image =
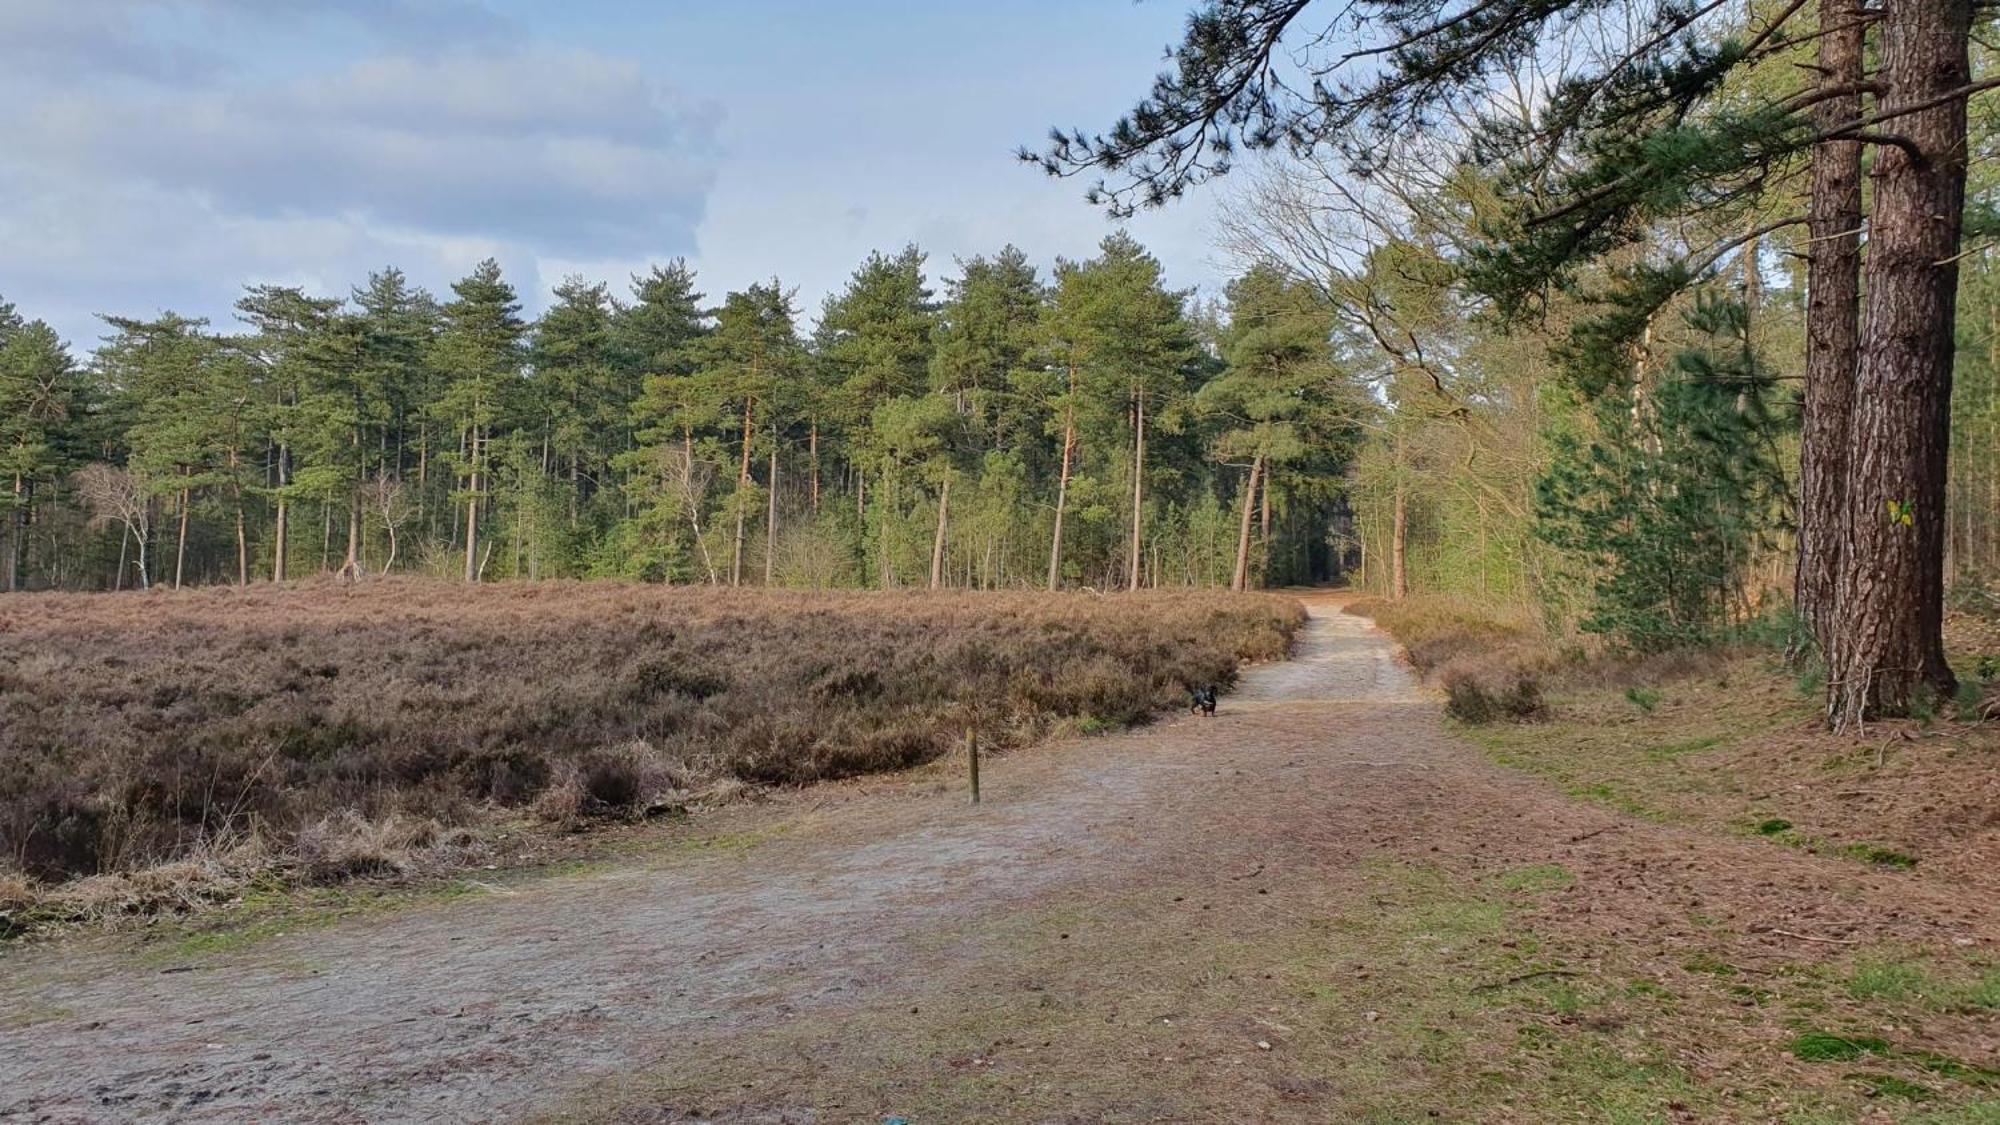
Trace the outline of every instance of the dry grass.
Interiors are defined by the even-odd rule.
[[[1546,718],[1551,697],[1564,691],[1597,688],[1636,688],[1711,672],[1742,654],[1732,648],[1686,649],[1641,656],[1615,653],[1597,637],[1552,635],[1526,608],[1433,597],[1417,597],[1396,601],[1370,597],[1350,603],[1347,611],[1373,619],[1398,640],[1416,669],[1447,692],[1447,711],[1456,719],[1474,724]]]
[[[168,864],[205,864],[206,878],[182,870],[179,885],[215,885],[276,864],[309,880],[386,872],[476,846],[461,829],[510,810],[533,810],[554,826],[676,808],[750,786],[788,785],[916,765],[939,755],[974,724],[988,746],[1018,745],[1062,724],[1131,724],[1183,699],[1187,684],[1232,682],[1239,662],[1281,657],[1304,614],[1289,598],[1184,592],[1110,596],[1021,594],[805,594],[567,583],[475,587],[391,578],[349,589],[332,584],[121,595],[23,595],[0,601],[0,909],[65,882],[74,894],[89,877],[126,880]]]
[[[1547,776],[1575,796],[1646,818],[1700,826],[1719,833],[1761,835],[1781,845],[1832,853],[1961,885],[2000,886],[2000,725],[1952,720],[1978,709],[1942,707],[1931,717],[1873,723],[1859,736],[1835,736],[1824,729],[1817,679],[1796,677],[1774,652],[1746,648],[1693,651],[1629,659],[1565,648],[1516,618],[1494,616],[1473,606],[1413,598],[1405,603],[1356,603],[1409,648],[1413,663],[1449,688],[1452,713],[1476,726],[1502,714],[1465,714],[1463,684],[1503,684],[1524,676],[1535,684],[1543,702],[1532,730],[1497,726],[1469,731],[1501,763]],[[1990,617],[1959,612],[1947,620],[1947,640],[1961,674],[1974,681],[1982,668],[2000,667],[2000,629]]]

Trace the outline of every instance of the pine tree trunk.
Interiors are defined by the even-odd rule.
[[[9,593],[18,592],[20,584],[21,544],[25,529],[25,482],[22,474],[16,472],[13,483],[14,503],[9,512],[9,533],[6,551],[6,588]]]
[[[1920,156],[1888,143],[1878,149],[1865,290],[1867,333],[1853,411],[1847,508],[1851,550],[1841,563],[1831,650],[1829,715],[1837,729],[1855,729],[1872,715],[1904,712],[1924,685],[1947,698],[1956,688],[1942,645],[1943,550],[1958,255],[1966,169],[1967,112],[1964,99],[1944,96],[1969,81],[1969,0],[1897,0],[1887,6],[1881,34],[1881,71],[1888,84],[1883,110],[1943,99],[1933,107],[1893,117],[1886,127],[1913,143]]]
[[[177,590],[182,588],[191,502],[190,490],[184,488],[179,495],[178,525],[177,532],[175,566],[173,588]],[[188,475],[188,471],[184,469],[184,477]]]
[[[288,528],[288,502],[281,496],[277,499],[274,520],[274,555],[272,575],[273,583],[284,583],[286,576],[287,532]]]
[[[1801,433],[1801,460],[1795,600],[1799,614],[1824,655],[1830,650],[1839,572],[1848,534],[1846,491],[1850,427],[1860,355],[1860,228],[1862,220],[1861,144],[1853,142],[1827,142],[1813,150],[1813,184],[1808,209],[1806,361]],[[1821,85],[1833,88],[1861,81],[1866,29],[1860,18],[1860,0],[1821,0],[1820,27],[1841,29],[1822,37],[1817,53]],[[1863,100],[1858,92],[1831,98],[1816,108],[1816,123],[1825,130],[1860,118]]]
[[[1254,459],[1246,485],[1243,510],[1241,516],[1235,562],[1231,585],[1232,590],[1241,591],[1247,590],[1249,553],[1253,512],[1255,508],[1258,485],[1263,466],[1263,457],[1260,452]]]
[[[240,451],[231,447],[228,462],[233,483],[234,526],[238,568],[238,585],[247,587],[249,580],[246,521],[241,480],[238,471],[240,464]]]
[[[816,518],[819,514],[821,486],[818,440],[818,427],[816,420],[811,423],[809,432],[810,486],[810,504],[812,513]]]
[[[930,575],[930,588],[934,590],[941,588],[943,584],[943,570],[947,532],[949,493],[949,478],[941,484],[938,515],[932,555]]]
[[[1407,528],[1407,491],[1399,473],[1395,486],[1391,550],[1391,592],[1393,600],[1401,600],[1407,597],[1408,587],[1406,560]]]
[[[478,580],[476,549],[477,542],[480,478],[478,458],[478,434],[475,426],[470,434],[471,466],[465,524],[464,563],[464,581],[471,583]]]
[[[1273,569],[1271,553],[1273,512],[1271,497],[1271,479],[1273,475],[1272,467],[1266,466],[1261,494],[1260,530],[1255,574],[1260,586],[1268,586],[1272,580],[1271,573]]]
[[[1145,405],[1143,388],[1135,388],[1135,439],[1133,469],[1133,505],[1128,582],[1128,590],[1140,589],[1143,558],[1142,551],[1145,450]]]
[[[282,491],[288,483],[288,450],[282,443],[276,447],[276,482],[280,490],[275,506],[274,517],[274,555],[272,569],[272,581],[281,583],[286,580],[289,531],[290,504]]]
[[[1076,368],[1071,364],[1069,371],[1069,397],[1065,412],[1065,421],[1060,463],[1059,483],[1047,578],[1047,588],[1052,591],[1059,588],[1064,519],[1066,506],[1067,488],[1070,478],[1075,439],[1074,399],[1076,386]]]
[[[745,543],[746,515],[743,502],[744,494],[751,480],[750,470],[753,434],[754,401],[745,401],[743,415],[743,427],[735,519],[730,583],[732,587],[740,586]]]
[[[350,487],[346,553],[341,573],[343,577],[353,580],[361,577],[361,536],[363,525],[363,510],[360,483],[361,456],[360,451],[362,433],[357,428],[353,434],[352,443],[356,456],[356,479]]]
[[[774,583],[775,527],[778,481],[778,453],[775,433],[769,457],[767,480],[767,528],[764,564],[764,586],[769,587]]]

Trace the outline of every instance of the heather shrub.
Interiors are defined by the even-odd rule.
[[[987,746],[1006,747],[1068,719],[1129,723],[1178,704],[1189,683],[1232,683],[1239,662],[1282,656],[1304,613],[1290,598],[1188,591],[1119,595],[1016,593],[805,593],[560,582],[479,586],[395,577],[347,587],[328,583],[106,595],[27,594],[0,602],[0,869],[46,883],[138,870],[256,839],[311,879],[399,871],[451,845],[452,830],[517,810],[571,826],[752,786],[790,785],[921,764],[943,753],[976,724]]]
[[[1543,710],[1542,691],[1535,677],[1524,671],[1514,670],[1496,685],[1485,683],[1476,675],[1460,672],[1444,676],[1443,685],[1447,694],[1446,711],[1453,717],[1467,723],[1484,724],[1499,721],[1525,721],[1539,716]]]

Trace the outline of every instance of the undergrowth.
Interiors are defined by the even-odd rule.
[[[0,930],[49,901],[52,887],[154,909],[175,906],[218,873],[277,867],[306,883],[382,874],[477,846],[467,826],[527,814],[555,827],[678,809],[757,786],[790,785],[918,765],[942,754],[974,726],[990,748],[1023,743],[1057,727],[1111,730],[1182,702],[1189,685],[1233,683],[1239,662],[1282,657],[1304,613],[1291,598],[1192,591],[1132,594],[814,594],[572,583],[470,587],[411,579],[378,579],[350,589],[332,583],[146,594],[17,596],[0,609]]]

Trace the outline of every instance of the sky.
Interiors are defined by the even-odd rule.
[[[0,296],[86,350],[104,333],[97,313],[148,316],[170,309],[234,330],[231,306],[246,284],[274,283],[339,295],[391,264],[438,293],[485,257],[497,257],[531,313],[572,273],[624,287],[647,264],[687,257],[710,298],[774,276],[795,289],[808,321],[870,251],[920,245],[938,290],[958,259],[1016,244],[1039,264],[1087,256],[1115,225],[1081,199],[1086,183],[1052,180],[1012,156],[1056,124],[1101,130],[1145,90],[1188,13],[1187,0],[566,0],[0,0],[0,217]],[[1210,246],[1213,192],[1124,224],[1163,261],[1170,285],[1218,290],[1223,268]]]

